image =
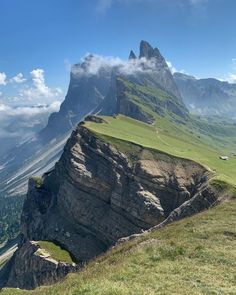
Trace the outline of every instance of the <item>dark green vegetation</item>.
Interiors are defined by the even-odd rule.
[[[236,238],[235,217],[236,203],[235,199],[210,210],[167,226],[161,229],[140,237],[132,241],[120,245],[87,265],[83,271],[77,274],[69,275],[66,280],[53,286],[40,288],[33,291],[3,290],[1,294],[40,294],[47,295],[65,294],[69,295],[76,294],[106,295],[111,294],[123,295],[128,294],[179,294],[183,295],[218,294],[232,295],[236,293],[235,269],[236,265]]]
[[[38,241],[37,243],[40,247],[39,251],[43,254],[50,254],[51,257],[57,261],[65,262],[70,264],[74,262],[73,261],[70,255],[67,251],[63,249],[58,245],[55,244],[55,243],[48,241]]]
[[[1,198],[0,215],[0,243],[3,243],[4,241],[14,239],[19,233],[20,219],[21,211],[23,204],[24,198],[19,196],[15,197]]]

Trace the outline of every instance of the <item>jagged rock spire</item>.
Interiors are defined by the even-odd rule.
[[[137,59],[137,57],[133,51],[133,50],[130,51],[129,60]]]
[[[145,41],[141,41],[140,46],[140,54],[139,58],[140,58],[144,57],[148,59],[155,58],[158,60],[164,60],[164,59],[161,54],[158,48],[153,48],[149,43]]]
[[[140,56],[139,56],[140,58],[144,57],[148,59],[154,57],[154,50],[152,46],[147,42],[142,40],[140,44]]]

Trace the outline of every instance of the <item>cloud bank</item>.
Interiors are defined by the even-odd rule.
[[[60,106],[60,101],[55,101],[48,105],[38,105],[30,107],[31,106],[13,107],[0,102],[0,140],[10,139],[15,139],[19,138],[19,140],[23,140],[31,135],[35,132],[42,129],[46,125],[48,118],[51,113],[59,110]],[[1,142],[2,145],[5,142]]]
[[[59,110],[60,104],[62,104],[58,101],[54,101],[49,105],[42,105],[30,106],[14,107],[7,105],[3,103],[0,103],[0,122],[6,121],[7,118],[16,117],[14,116],[26,117],[30,118],[36,115],[54,112]]]
[[[2,99],[8,104],[27,104],[48,103],[50,104],[53,99],[53,101],[62,100],[63,96],[62,90],[58,87],[52,88],[47,85],[45,81],[45,73],[43,69],[33,69],[29,74],[29,77],[27,78],[21,73],[19,73],[13,77],[7,80],[7,76],[4,72],[0,73],[0,84],[2,87],[1,91],[2,95]]]
[[[88,54],[81,60],[81,64],[72,66],[72,74],[79,76],[89,76],[99,74],[100,71],[105,70],[114,70],[117,74],[132,75],[141,72],[150,72],[157,69],[157,64],[155,58],[151,59],[147,59],[144,57],[140,59],[123,60],[117,57],[108,56],[108,57],[97,55]]]

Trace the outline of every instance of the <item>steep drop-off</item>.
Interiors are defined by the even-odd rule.
[[[65,147],[62,157],[53,170],[44,175],[43,179],[30,179],[28,194],[24,205],[21,224],[22,238],[19,249],[15,255],[17,263],[13,264],[7,286],[33,288],[41,284],[48,284],[61,278],[61,271],[59,277],[48,267],[49,272],[53,272],[53,278],[49,278],[48,272],[40,272],[40,280],[27,279],[28,275],[32,276],[37,269],[36,262],[26,264],[25,259],[30,260],[31,258],[21,254],[29,241],[47,240],[55,242],[71,253],[78,265],[83,263],[106,251],[110,247],[115,245],[119,239],[133,234],[140,233],[161,223],[169,217],[175,209],[182,208],[178,218],[190,215],[212,206],[217,200],[217,195],[211,193],[207,185],[210,174],[204,167],[192,161],[179,158],[151,149],[146,148],[132,143],[115,139],[113,145],[106,136],[102,136],[91,131],[85,123],[81,123],[72,134]],[[190,200],[197,200],[197,205],[194,211],[188,209]],[[91,116],[88,120],[104,123],[104,119]],[[27,265],[27,273],[23,268],[19,268],[19,264]],[[42,269],[41,261],[38,269]],[[24,282],[22,285],[22,277],[24,277]],[[35,266],[30,269],[31,265]]]

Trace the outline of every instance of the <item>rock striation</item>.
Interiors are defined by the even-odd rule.
[[[199,193],[207,184],[210,172],[202,166],[192,161],[179,158],[127,142],[119,141],[119,147],[90,130],[86,123],[81,123],[72,134],[65,147],[61,159],[57,162],[54,170],[45,174],[41,182],[35,179],[30,179],[28,193],[23,210],[21,223],[22,241],[12,263],[12,267],[7,286],[17,287],[30,289],[42,284],[49,284],[58,280],[76,268],[53,263],[35,255],[35,247],[30,241],[46,240],[53,241],[61,246],[72,254],[78,264],[76,270],[83,263],[92,259],[116,244],[119,239],[135,234],[141,233],[163,222],[176,210],[191,200],[198,198]],[[96,118],[86,118],[99,124],[103,122]],[[202,206],[197,207],[196,211],[205,209],[203,196]]]
[[[17,252],[13,257],[11,263],[18,267],[12,267],[11,270],[6,287],[10,286],[14,288],[28,289],[35,288],[41,285],[47,284],[54,283],[65,277],[69,272],[74,272],[78,270],[79,266],[69,264],[57,261],[53,259],[49,256],[40,251],[40,247],[35,243],[31,241],[27,241],[22,244]]]

